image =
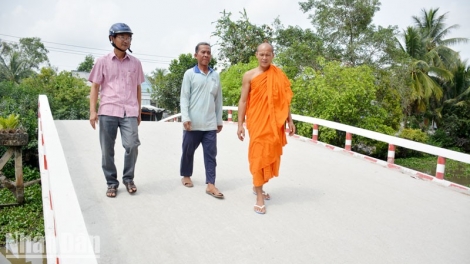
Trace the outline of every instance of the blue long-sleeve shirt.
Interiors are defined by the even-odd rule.
[[[196,64],[193,68],[187,70],[184,75],[181,89],[180,100],[181,113],[183,122],[191,121],[192,130],[206,131],[213,130],[217,130],[217,126],[223,126],[222,113],[222,93],[219,74],[214,70],[210,68],[207,75],[199,70]]]

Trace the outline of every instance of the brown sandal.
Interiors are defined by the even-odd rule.
[[[190,178],[188,183],[188,181],[185,181],[185,180],[184,176],[181,180],[181,181],[183,185],[184,186],[190,188],[194,186]]]
[[[210,191],[206,190],[206,193],[214,197],[219,199],[223,199],[224,197],[224,196],[221,192],[216,189],[216,191]]]
[[[127,191],[131,194],[133,194],[137,192],[137,189],[133,181],[128,181],[130,182],[125,182],[124,184],[126,187]]]
[[[110,198],[115,198],[117,194],[117,189],[115,185],[110,185],[110,187],[109,185],[106,193],[106,196]]]

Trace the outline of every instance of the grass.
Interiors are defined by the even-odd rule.
[[[444,179],[464,186],[470,187],[470,164],[468,164],[448,159],[446,159]],[[401,159],[395,159],[395,164],[418,171],[424,173],[435,176],[436,172],[437,162],[437,157],[429,155],[426,155],[422,157],[416,157]]]

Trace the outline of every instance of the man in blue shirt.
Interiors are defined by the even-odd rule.
[[[219,75],[216,71],[209,67],[211,56],[211,48],[209,44],[205,42],[197,43],[194,55],[198,62],[198,64],[185,72],[182,84],[180,98],[181,116],[184,129],[183,133],[182,154],[180,168],[180,172],[182,184],[187,187],[194,187],[191,178],[193,171],[194,152],[202,142],[204,157],[204,162],[206,174],[206,193],[216,198],[224,198],[224,195],[215,187],[216,169],[217,141],[217,134],[221,131],[223,126],[222,113],[222,93]]]

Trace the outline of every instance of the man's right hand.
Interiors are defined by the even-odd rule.
[[[183,123],[184,129],[187,131],[191,131],[191,121],[187,121]]]
[[[98,123],[98,116],[96,112],[92,112],[94,113],[90,113],[90,123],[93,129],[96,129],[95,124]]]
[[[237,133],[239,140],[243,141],[245,137],[245,130],[243,126],[242,124],[242,126],[238,126],[238,130]]]

